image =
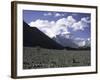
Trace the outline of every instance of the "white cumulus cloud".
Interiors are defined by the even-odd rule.
[[[62,15],[58,13],[57,13],[56,12],[55,17],[58,17]]]
[[[71,16],[66,17],[68,18],[62,18],[56,21],[56,25],[62,26],[62,25],[66,27],[70,27],[77,21]]]
[[[86,23],[90,23],[89,17],[84,17],[80,19],[82,20],[81,21],[85,22]]]
[[[71,16],[66,17],[68,18],[62,18],[56,21],[51,21],[38,19],[35,21],[30,22],[29,25],[32,27],[36,27],[50,37],[52,37],[50,38],[57,36],[55,35],[59,35],[64,36],[68,38],[69,36],[69,34],[72,34],[68,31],[68,27],[72,26],[72,25],[75,21],[75,19]]]
[[[74,39],[74,42],[80,47],[84,47],[85,46],[90,47],[91,42],[90,38],[85,38],[87,39],[78,37]]]
[[[67,29],[73,25],[73,22],[74,24],[76,20],[71,16],[66,17],[68,18],[62,18],[56,21],[56,23],[52,30],[53,30],[53,32],[57,35],[65,36],[66,37],[70,35],[68,34],[71,34],[69,30]]]
[[[72,34],[71,33],[71,32],[67,29],[72,28],[73,31],[82,30],[84,30],[85,27],[88,27],[88,25],[90,22],[88,17],[81,18],[81,20],[79,21],[75,21],[77,20],[72,17],[74,16],[67,16],[69,17],[59,19],[56,21],[51,21],[38,19],[35,21],[30,22],[29,25],[32,27],[36,27],[51,38],[54,37],[56,37],[56,35],[60,35],[67,38],[70,38]],[[84,43],[83,41],[82,45]]]
[[[74,31],[81,30],[83,31],[85,27],[90,27],[88,26],[90,22],[90,21],[88,17],[85,17],[81,18],[81,20],[73,24],[72,27]]]
[[[52,27],[50,22],[47,20],[36,19],[38,20],[34,21],[33,21],[28,24],[32,27],[44,28],[45,27]]]
[[[47,35],[52,38],[52,37],[56,36],[55,35],[52,30],[52,28],[55,24],[55,21],[51,21],[51,22],[47,20],[42,20],[38,19],[38,20],[30,22],[29,25],[32,27],[36,27],[40,30]]]
[[[54,16],[56,17],[60,17],[61,15],[61,17],[66,15],[62,13],[55,13]]]
[[[53,14],[49,12],[50,13],[45,13],[42,15],[47,16],[51,16]]]

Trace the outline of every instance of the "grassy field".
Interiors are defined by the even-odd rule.
[[[30,69],[45,68],[51,68],[64,67],[68,67],[83,66],[87,66],[91,65],[90,60],[91,62],[90,54],[90,50],[65,50],[67,49],[62,50],[46,49],[38,47],[33,47],[35,48],[29,47],[24,47],[23,50],[23,69]]]

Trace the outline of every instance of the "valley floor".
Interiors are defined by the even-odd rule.
[[[67,49],[62,50],[46,49],[38,47],[24,47],[23,50],[23,69],[31,69],[46,68],[52,68],[67,67],[73,67],[78,66],[76,67],[83,66],[90,66],[91,64],[90,50],[65,50]]]

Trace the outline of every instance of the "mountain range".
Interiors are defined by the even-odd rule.
[[[26,46],[31,47],[35,47],[39,46],[40,47],[52,49],[62,49],[65,48],[58,43],[52,39],[51,39],[38,29],[35,27],[30,27],[27,23],[23,22],[23,46],[28,47]]]
[[[56,37],[51,38],[44,33],[36,27],[30,27],[24,20],[23,22],[23,46],[34,47],[39,46],[40,47],[52,49],[65,49],[63,48],[71,49],[75,49],[73,48],[78,49],[79,48],[80,49],[85,48],[85,49],[90,47],[90,43],[87,41],[86,40],[83,46],[79,46],[78,42],[72,39],[67,39],[59,35],[56,35]]]

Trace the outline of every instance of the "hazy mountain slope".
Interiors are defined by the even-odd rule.
[[[23,46],[28,47],[33,47],[37,46],[45,48],[54,49],[63,49],[64,47],[59,44],[55,41],[47,36],[45,34],[35,27],[30,27],[27,23],[23,22]]]

